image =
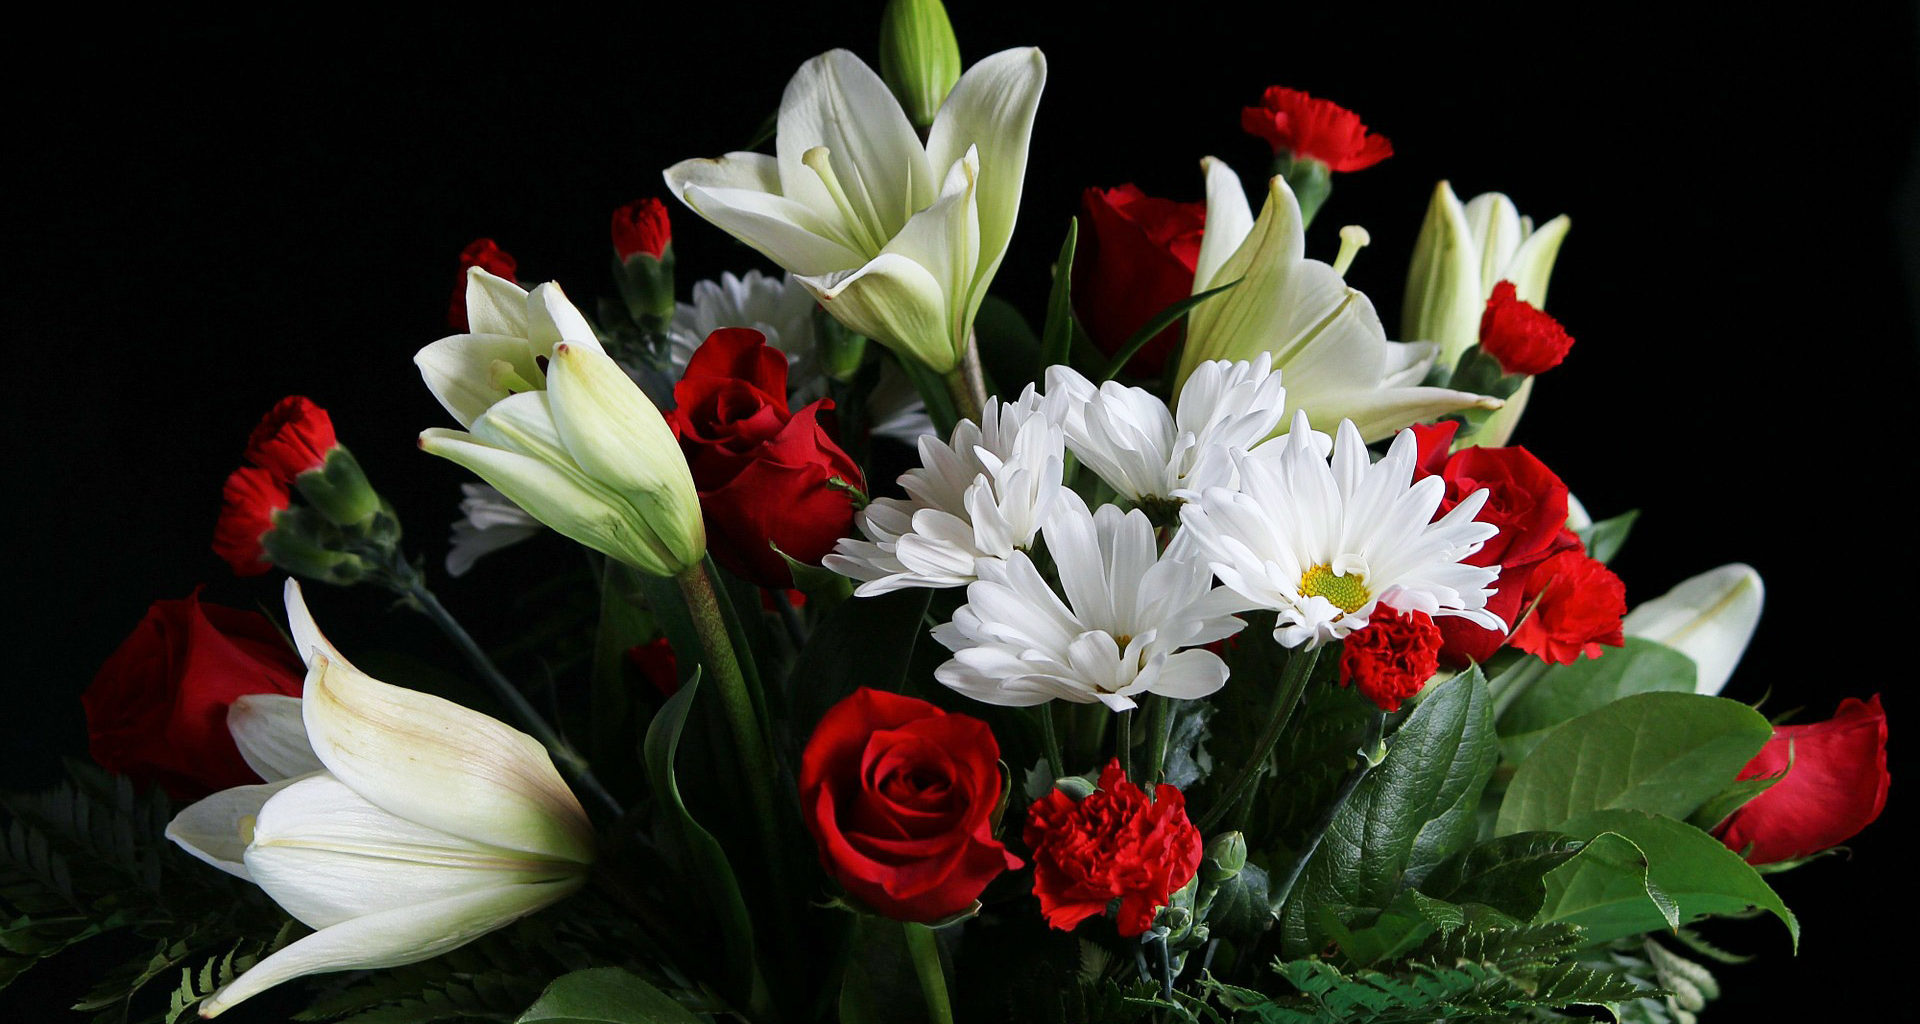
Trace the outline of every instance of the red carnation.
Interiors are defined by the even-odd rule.
[[[287,484],[272,471],[256,466],[242,466],[229,476],[223,488],[223,507],[216,526],[212,550],[231,565],[236,575],[247,576],[263,574],[272,568],[272,563],[261,547],[261,538],[275,527],[274,516],[289,507],[290,496]]]
[[[671,243],[671,224],[667,207],[657,198],[648,197],[631,202],[616,209],[612,215],[611,235],[614,248],[619,259],[624,262],[640,253],[658,259]]]
[[[1622,622],[1627,610],[1624,584],[1615,573],[1577,547],[1564,548],[1534,566],[1527,578],[1522,605],[1524,618],[1511,633],[1510,644],[1553,664],[1569,664],[1585,653],[1588,658],[1600,657],[1602,645],[1618,647],[1623,644]]]
[[[1743,780],[1786,773],[1779,781],[1733,813],[1716,831],[1724,843],[1756,865],[1803,858],[1846,841],[1875,820],[1884,808],[1889,782],[1886,758],[1887,722],[1877,694],[1864,703],[1851,697],[1842,701],[1831,720],[1803,725],[1781,726],[1738,777]]]
[[[1482,349],[1497,360],[1506,374],[1537,375],[1559,365],[1575,341],[1553,317],[1518,298],[1513,283],[1503,280],[1496,284],[1483,312],[1479,329],[1479,344]]]
[[[659,637],[647,643],[633,646],[626,651],[626,660],[638,670],[653,688],[665,697],[671,697],[678,691],[680,684],[677,657],[666,637]]]
[[[1110,355],[1153,317],[1191,294],[1206,212],[1205,203],[1182,203],[1146,195],[1131,183],[1109,190],[1090,188],[1083,193],[1083,225],[1073,263],[1072,295],[1076,312],[1098,349]],[[1126,372],[1143,376],[1156,374],[1179,338],[1181,330],[1177,324],[1162,331],[1127,364]]]
[[[1120,900],[1116,922],[1121,937],[1138,936],[1150,927],[1157,911],[1196,874],[1202,855],[1202,838],[1185,813],[1183,793],[1171,786],[1159,786],[1153,798],[1126,778],[1116,759],[1102,770],[1098,790],[1077,801],[1056,789],[1032,805],[1023,836],[1033,853],[1035,870],[1034,891],[1050,926],[1065,931],[1105,911],[1112,900]]]
[[[328,412],[302,396],[289,396],[281,400],[253,430],[247,443],[245,458],[259,467],[269,470],[285,483],[292,483],[300,474],[321,467],[330,451],[338,445]]]
[[[1438,671],[1442,633],[1427,614],[1417,611],[1404,612],[1384,604],[1377,604],[1365,628],[1350,633],[1343,641],[1340,663],[1341,684],[1358,686],[1362,694],[1384,711],[1394,712]]]
[[[1295,158],[1309,158],[1325,164],[1331,171],[1346,172],[1362,170],[1392,155],[1392,144],[1383,136],[1370,133],[1356,114],[1330,101],[1317,99],[1301,91],[1275,86],[1264,91],[1261,106],[1244,108],[1242,116],[1243,129],[1269,142],[1276,155],[1287,151]]]
[[[464,333],[469,327],[466,305],[467,271],[475,266],[493,275],[512,281],[517,273],[517,262],[513,256],[500,247],[491,238],[479,238],[470,243],[460,254],[460,276],[452,296],[447,317],[448,327]]]
[[[1002,788],[998,744],[986,723],[966,715],[946,712],[922,700],[863,687],[831,708],[816,726],[802,757],[799,786],[803,817],[818,846],[823,867],[862,907],[896,920],[931,923],[966,911],[994,877],[1022,865],[993,835]]]

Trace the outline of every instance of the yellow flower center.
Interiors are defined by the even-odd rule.
[[[1366,604],[1370,598],[1363,576],[1358,574],[1347,576],[1335,574],[1327,564],[1320,564],[1309,568],[1301,577],[1299,591],[1302,597],[1321,597],[1348,613],[1354,612]]]

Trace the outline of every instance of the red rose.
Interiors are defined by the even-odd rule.
[[[1534,565],[1523,592],[1523,619],[1511,633],[1510,644],[1550,663],[1569,664],[1584,654],[1589,658],[1600,657],[1602,644],[1617,647],[1623,644],[1622,621],[1627,612],[1624,584],[1615,573],[1577,547],[1563,549]]]
[[[193,799],[216,790],[261,782],[241,757],[227,726],[227,707],[238,697],[253,694],[301,695],[305,669],[271,622],[257,613],[199,603],[197,593],[185,599],[154,602],[134,631],[107,660],[82,698],[88,724],[91,756],[105,768],[138,780],[156,782],[177,799]]]
[[[1503,280],[1496,284],[1484,310],[1479,329],[1479,344],[1482,349],[1497,360],[1506,374],[1536,375],[1560,365],[1575,341],[1552,316],[1517,298],[1516,289],[1512,282]]]
[[[715,331],[691,358],[685,378],[675,387],[676,409],[667,416],[691,468],[707,525],[709,549],[720,564],[745,579],[774,590],[792,587],[791,570],[782,555],[814,565],[853,529],[854,502],[845,486],[862,487],[865,481],[857,464],[836,444],[830,433],[831,400],[819,400],[793,414],[787,410],[785,354],[766,346],[760,332],[737,328]]]
[[[799,782],[803,816],[819,848],[823,868],[861,905],[891,919],[928,923],[966,911],[993,878],[1022,864],[993,837],[994,815],[1002,790],[998,746],[986,723],[965,715],[949,713],[918,699],[862,688],[830,709],[815,728],[803,754]]]
[[[1131,183],[1109,190],[1090,188],[1083,193],[1084,224],[1073,262],[1072,297],[1081,322],[1100,351],[1114,355],[1127,339],[1165,309],[1190,295],[1205,221],[1205,203],[1183,203],[1147,196]],[[1178,324],[1162,331],[1127,364],[1127,373],[1144,376],[1156,374],[1181,335]]]
[[[1341,684],[1358,686],[1362,694],[1384,711],[1394,712],[1438,671],[1441,633],[1430,617],[1419,611],[1404,612],[1379,603],[1365,628],[1350,633],[1342,642],[1340,665]]]
[[[616,209],[612,215],[611,238],[617,257],[624,262],[639,253],[658,259],[671,242],[671,224],[667,208],[659,199],[650,197],[629,203]]]
[[[1290,152],[1295,158],[1315,159],[1337,172],[1355,171],[1369,167],[1393,154],[1391,143],[1383,136],[1370,133],[1356,114],[1338,105],[1300,91],[1274,86],[1264,92],[1261,106],[1243,108],[1243,130],[1269,142],[1275,153]]]
[[[236,575],[246,576],[264,574],[272,568],[272,563],[262,548],[261,538],[274,528],[274,516],[289,507],[290,495],[287,485],[273,471],[255,466],[242,466],[229,476],[223,488],[223,507],[216,525],[212,550],[231,565]]]
[[[1159,786],[1153,798],[1126,778],[1116,759],[1103,769],[1098,790],[1077,801],[1056,789],[1031,806],[1023,838],[1032,850],[1035,868],[1034,891],[1050,926],[1065,931],[1105,911],[1112,900],[1120,900],[1115,924],[1122,937],[1140,936],[1151,925],[1158,908],[1167,905],[1172,895],[1194,877],[1202,856],[1202,838],[1185,813],[1183,793],[1171,786]]]
[[[1756,865],[1803,858],[1846,841],[1876,819],[1884,808],[1889,782],[1886,759],[1887,722],[1877,694],[1865,703],[1851,697],[1842,701],[1831,720],[1804,725],[1780,727],[1738,777],[1743,780],[1786,772],[1785,777],[1735,812],[1716,830],[1724,843]]]
[[[469,327],[466,306],[467,270],[473,267],[478,267],[496,276],[513,281],[517,272],[517,262],[513,256],[500,247],[491,238],[479,238],[470,243],[460,254],[460,276],[451,299],[447,316],[448,327],[464,333]]]
[[[1475,490],[1486,487],[1490,495],[1475,520],[1493,524],[1501,531],[1463,562],[1481,566],[1500,565],[1500,573],[1486,607],[1511,628],[1525,609],[1525,587],[1534,566],[1561,550],[1580,547],[1578,539],[1564,530],[1568,507],[1568,488],[1552,471],[1522,447],[1472,447],[1447,455],[1457,424],[1448,422],[1436,425],[1413,427],[1419,447],[1415,478],[1438,474],[1446,483],[1446,492],[1435,516],[1442,516]],[[1454,665],[1484,661],[1506,643],[1506,633],[1480,627],[1458,616],[1443,616],[1437,622],[1444,639],[1441,660]]]
[[[244,458],[273,473],[284,483],[291,484],[302,473],[321,467],[330,451],[338,444],[328,412],[302,396],[289,396],[281,400],[254,429],[248,440]]]

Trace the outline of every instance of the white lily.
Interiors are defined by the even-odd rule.
[[[1435,344],[1390,342],[1369,298],[1349,286],[1331,265],[1305,258],[1304,223],[1294,194],[1280,175],[1269,179],[1267,199],[1256,221],[1237,175],[1220,160],[1202,160],[1207,186],[1207,220],[1196,268],[1195,294],[1237,280],[1240,284],[1192,309],[1179,368],[1180,384],[1203,362],[1252,360],[1260,352],[1271,353],[1273,370],[1285,376],[1287,404],[1280,422],[1288,422],[1295,410],[1305,411],[1316,429],[1330,433],[1342,419],[1352,421],[1368,443],[1408,425],[1469,407],[1498,408],[1500,400],[1467,392],[1420,385],[1438,352]]]
[[[669,189],[698,214],[765,255],[797,277],[844,325],[944,374],[959,365],[970,343],[973,319],[1006,249],[1017,215],[1035,110],[1045,81],[1046,61],[1036,48],[1006,50],[981,61],[962,75],[939,108],[924,145],[882,78],[850,52],[836,49],[806,62],[789,83],[780,103],[774,156],[745,152],[679,162],[663,172]]]
[[[654,575],[673,576],[699,560],[705,549],[704,527],[691,475],[676,441],[657,409],[599,344],[587,322],[552,283],[527,291],[476,268],[470,271],[467,298],[472,333],[445,338],[426,347],[415,358],[431,391],[468,431],[433,428],[420,433],[420,447],[469,468],[539,521],[568,537]]]
[[[1696,665],[1696,693],[1717,696],[1736,667],[1757,626],[1764,604],[1764,586],[1758,573],[1748,565],[1733,562],[1685,580],[1664,595],[1636,606],[1622,621],[1624,635],[1653,640],[1686,654]]]
[[[1570,228],[1570,218],[1561,214],[1536,229],[1530,217],[1522,216],[1507,195],[1486,192],[1463,204],[1444,180],[1436,186],[1416,243],[1407,281],[1401,334],[1408,338],[1435,341],[1439,346],[1438,366],[1452,367],[1466,349],[1478,343],[1479,325],[1486,303],[1499,280],[1511,281],[1520,300],[1544,310],[1550,276],[1558,252]],[[1472,444],[1494,446],[1505,445],[1532,390],[1530,379],[1471,437]]]
[[[314,973],[399,966],[436,956],[557,901],[582,886],[595,854],[590,823],[538,742],[498,721],[440,698],[385,684],[358,671],[321,634],[304,605],[297,582],[287,581],[286,598],[292,632],[309,668],[301,711],[307,737],[324,769],[298,777],[222,791],[182,810],[166,834],[195,857],[258,885],[288,913],[317,930],[267,957],[202,1003],[200,1014],[209,1018],[281,982]]]

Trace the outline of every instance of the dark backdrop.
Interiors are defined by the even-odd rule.
[[[1915,377],[1915,21],[1910,8],[1847,15],[1830,3],[1809,20],[1526,7],[1460,13],[1169,6],[1138,22],[1081,3],[1064,10],[960,4],[953,17],[969,60],[1012,44],[1040,44],[1050,60],[1019,230],[997,284],[1031,311],[1081,188],[1134,181],[1153,194],[1199,199],[1198,158],[1214,153],[1257,182],[1267,153],[1238,129],[1238,111],[1270,83],[1291,84],[1349,105],[1395,142],[1393,159],[1340,182],[1308,245],[1328,259],[1340,223],[1363,222],[1376,240],[1350,275],[1395,325],[1407,254],[1433,181],[1447,176],[1463,196],[1502,189],[1539,220],[1566,211],[1575,223],[1554,275],[1552,309],[1580,340],[1567,364],[1541,381],[1518,438],[1553,466],[1597,515],[1645,510],[1618,567],[1636,601],[1728,560],[1750,561],[1769,583],[1766,620],[1728,695],[1825,717],[1841,697],[1882,692],[1893,722],[1895,774],[1906,778],[1912,657],[1900,650],[1916,566],[1904,485],[1916,465],[1908,425]],[[417,430],[449,422],[419,382],[410,355],[439,336],[461,246],[489,235],[518,255],[523,280],[560,279],[578,300],[609,292],[605,227],[612,206],[661,191],[660,168],[744,145],[801,59],[836,45],[873,57],[875,4],[694,6],[670,17],[633,4],[617,15],[78,23],[16,37],[10,78],[6,446],[8,460],[5,783],[39,786],[85,741],[76,695],[149,603],[206,583],[213,601],[273,605],[272,584],[234,582],[206,548],[221,486],[254,420],[283,393],[306,393],[331,409],[342,436],[405,517],[414,546],[439,564],[461,472],[414,450]],[[1897,977],[1896,949],[1862,927],[1913,906],[1890,826],[1863,834],[1850,864],[1831,859],[1779,880],[1807,933],[1799,960],[1765,921],[1730,928],[1722,940],[1765,955],[1759,967],[1728,971],[1731,993],[1708,1020],[1864,1001]],[[683,284],[757,258],[675,206]],[[313,598],[336,628],[433,644],[417,623],[382,620],[373,594],[329,591]],[[487,593],[512,583],[483,569],[441,590],[484,631],[507,629]],[[1894,786],[1889,818],[1908,815],[1906,783]]]

